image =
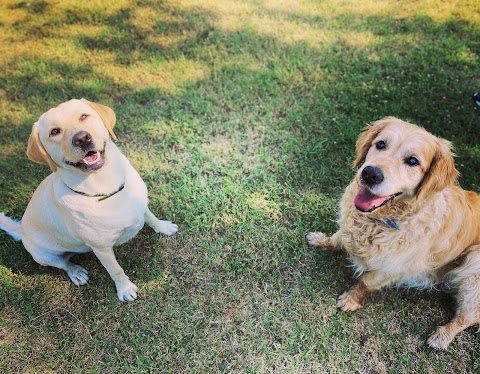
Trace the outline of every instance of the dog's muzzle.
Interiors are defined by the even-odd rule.
[[[91,171],[95,171],[99,169],[104,165],[105,161],[105,150],[106,142],[104,142],[102,150],[96,150],[95,147],[95,142],[94,142],[91,134],[86,131],[81,130],[72,137],[72,145],[74,148],[78,148],[82,151],[83,155],[82,159],[78,162],[66,161],[67,165],[73,166],[82,170],[86,172]]]
[[[363,182],[364,182],[366,186],[371,187],[379,184],[383,182],[384,178],[384,176],[382,170],[376,167],[371,166],[367,166],[362,170],[361,174],[361,178]]]
[[[92,135],[86,131],[80,131],[74,135],[72,139],[72,144],[74,147],[78,147],[84,151],[90,149],[92,146]]]

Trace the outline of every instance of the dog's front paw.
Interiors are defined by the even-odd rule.
[[[66,269],[67,274],[73,283],[77,286],[79,286],[87,284],[89,277],[87,270],[80,266],[75,264],[69,263],[67,270]]]
[[[136,299],[137,297],[137,286],[133,283],[127,279],[127,280],[122,282],[118,282],[116,285],[117,291],[117,295],[120,301],[132,301]]]
[[[347,312],[351,311],[355,311],[361,308],[361,300],[358,300],[358,299],[355,295],[348,291],[347,291],[342,294],[342,296],[341,294],[337,300],[337,306],[343,311]]]
[[[311,232],[306,235],[306,240],[309,245],[315,247],[321,247],[327,249],[329,249],[329,239],[324,233],[320,232]]]
[[[427,343],[431,348],[436,349],[441,349],[446,350],[449,345],[453,339],[453,336],[450,335],[446,327],[442,326],[437,328],[435,332],[431,335],[427,341]]]
[[[158,222],[154,225],[152,227],[155,232],[171,236],[171,235],[175,234],[178,230],[178,225],[175,224],[170,221],[162,220],[158,220]]]

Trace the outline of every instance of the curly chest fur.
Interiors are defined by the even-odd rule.
[[[416,247],[421,238],[412,235],[412,232],[405,229],[406,223],[403,219],[401,222],[396,221],[399,229],[392,228],[386,223],[382,221],[366,217],[351,217],[341,226],[342,240],[343,247],[361,272],[372,270],[388,269],[388,272],[395,272],[405,267],[412,268],[418,260],[419,251],[422,249]]]
[[[435,218],[435,212],[431,211],[426,214],[404,213],[396,217],[387,215],[395,223],[390,225],[386,222],[386,218],[376,218],[357,211],[354,205],[344,200],[342,207],[342,213],[339,221],[342,244],[349,256],[358,275],[373,270],[385,272],[399,279],[410,278],[432,278],[436,266],[431,249],[432,237],[436,236],[441,225]]]

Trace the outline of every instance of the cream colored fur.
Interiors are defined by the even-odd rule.
[[[344,312],[357,310],[368,293],[386,286],[400,286],[424,288],[442,284],[456,291],[458,307],[454,320],[439,328],[428,340],[430,347],[446,349],[457,333],[470,326],[480,323],[480,202],[478,194],[461,189],[456,184],[457,173],[454,166],[450,143],[434,136],[418,126],[391,117],[377,122],[370,126],[361,134],[357,143],[358,156],[355,165],[360,167],[355,179],[346,189],[340,205],[339,229],[331,238],[320,232],[308,233],[307,238],[308,244],[331,250],[346,250],[359,276],[357,283],[339,297],[337,304]],[[355,197],[366,184],[362,177],[362,172],[367,165],[382,170],[384,177],[382,182],[367,188],[376,196],[388,196],[399,193],[393,200],[369,213],[358,210],[354,203]],[[419,161],[419,165],[409,166],[405,161],[414,155]],[[393,220],[398,226],[398,230],[386,223],[387,219]],[[376,144],[383,140],[387,146],[383,149],[377,149]]]
[[[40,183],[28,205],[20,224],[0,214],[0,227],[16,238],[20,237],[26,249],[39,264],[51,266],[65,270],[75,285],[87,284],[89,274],[84,268],[69,261],[74,254],[93,251],[115,282],[118,298],[122,301],[131,301],[137,298],[137,286],[131,282],[115,258],[113,247],[123,243],[135,236],[143,226],[145,222],[158,233],[173,235],[177,230],[177,224],[157,219],[148,208],[147,187],[130,163],[112,141],[115,115],[111,108],[81,99],[65,102],[43,114],[33,126],[27,150],[28,157],[36,162],[49,165],[53,173]],[[85,163],[85,159],[92,159],[90,166]]]

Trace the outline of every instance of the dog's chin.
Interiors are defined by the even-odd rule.
[[[390,195],[384,196],[379,196],[374,194],[366,187],[361,187],[360,190],[355,197],[354,200],[355,207],[360,211],[366,213],[372,213],[392,202],[396,197],[402,194],[402,192],[398,192]]]
[[[84,157],[80,160],[76,162],[69,161],[65,161],[66,164],[75,168],[83,172],[93,172],[97,171],[103,167],[105,163],[105,148],[99,151],[97,150],[91,150],[85,153]]]

